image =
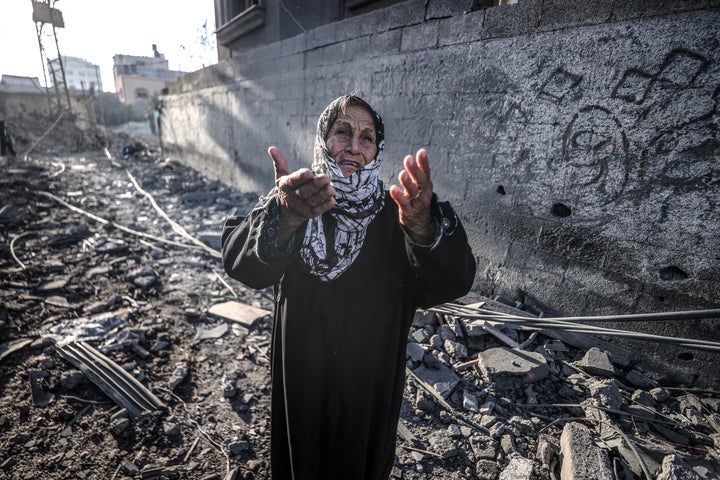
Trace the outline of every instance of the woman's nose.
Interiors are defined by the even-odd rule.
[[[352,137],[351,137],[346,147],[347,151],[354,153],[359,152],[360,148],[360,140],[359,136],[354,136]]]

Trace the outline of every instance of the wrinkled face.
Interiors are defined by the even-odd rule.
[[[326,143],[330,156],[334,158],[346,178],[362,168],[374,159],[377,152],[376,137],[376,131],[372,115],[364,107],[354,105],[346,108],[345,112],[338,115],[327,136]]]

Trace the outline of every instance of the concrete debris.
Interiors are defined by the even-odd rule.
[[[485,381],[495,383],[497,388],[504,390],[511,389],[518,385],[541,380],[547,376],[549,369],[546,359],[542,354],[535,352],[529,352],[503,347],[489,349],[479,353],[477,367],[478,371]]]
[[[117,148],[108,147],[111,159],[101,150],[81,155],[58,155],[37,161],[0,160],[4,175],[0,176],[0,274],[0,360],[3,373],[0,408],[0,477],[17,478],[269,478],[270,367],[272,290],[253,291],[222,277],[217,258],[175,233],[127,181],[123,168],[132,171],[146,193],[206,246],[217,247],[217,234],[227,214],[250,211],[258,196],[241,194],[204,178],[171,160],[148,156],[117,158]],[[408,372],[392,478],[411,480],[527,478],[567,478],[565,462],[585,463],[585,456],[606,457],[621,480],[692,475],[703,480],[718,478],[720,400],[716,385],[694,384],[690,374],[678,381],[670,372],[637,361],[629,352],[596,337],[559,331],[525,330],[495,320],[480,322],[433,311],[419,311],[412,324],[406,356]],[[98,354],[78,359],[108,376],[108,394],[77,365],[64,361],[58,350],[75,341],[91,345]],[[494,300],[480,297],[466,299],[466,303],[520,316],[534,315]],[[37,192],[50,192],[112,224],[89,218]],[[168,408],[137,404],[148,392]],[[589,442],[560,440],[566,427]],[[129,227],[148,236],[138,236],[114,225]],[[120,379],[125,399],[115,400]]]
[[[570,422],[565,424],[560,440],[562,456],[561,480],[616,480],[606,451],[597,446],[590,430],[583,425],[575,422]]]
[[[271,311],[234,301],[228,301],[222,303],[216,304],[210,307],[208,311],[208,315],[218,318],[239,323],[247,327],[251,327],[258,320],[272,315]]]
[[[611,377],[616,373],[610,356],[607,352],[603,351],[596,347],[591,347],[577,364],[577,365],[585,370],[589,373],[609,377]]]

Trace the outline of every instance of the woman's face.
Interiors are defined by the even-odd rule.
[[[346,108],[345,113],[340,113],[331,128],[326,140],[326,144],[331,157],[333,157],[346,178],[362,168],[374,159],[377,152],[376,139],[376,131],[372,115],[364,107],[354,105]]]

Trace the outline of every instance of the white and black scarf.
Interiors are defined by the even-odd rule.
[[[355,96],[347,106],[358,105],[367,108],[373,117],[376,129],[377,152],[375,158],[363,168],[345,178],[338,164],[330,155],[326,145],[327,136],[340,111],[343,100],[347,101],[346,97],[340,97],[327,106],[318,121],[312,169],[316,173],[326,173],[330,176],[336,192],[336,206],[324,215],[309,219],[300,253],[307,271],[322,281],[329,281],[337,278],[356,260],[364,241],[367,227],[384,205],[385,197],[383,184],[379,177],[384,140],[384,127],[381,117],[366,102]]]

